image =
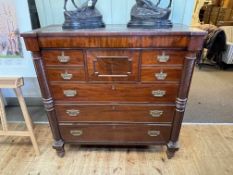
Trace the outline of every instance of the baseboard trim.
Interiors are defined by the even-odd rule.
[[[38,97],[25,97],[24,100],[25,98],[25,102],[27,106],[43,106],[42,98]],[[19,106],[19,103],[17,98],[15,97],[7,97],[5,98],[7,106]]]
[[[45,125],[49,125],[49,122],[44,121],[46,122],[39,121],[35,121],[37,122],[33,122],[33,124],[36,124],[41,125],[39,124],[43,125],[41,124]],[[8,121],[9,124],[23,124],[26,122],[22,121]]]
[[[198,126],[196,125],[205,126],[233,126],[233,123],[188,123],[186,122],[182,124],[185,126],[196,126],[194,125]],[[9,123],[16,124],[22,124],[25,122],[21,121],[9,121]],[[37,121],[32,123],[37,124],[46,124],[46,125],[50,123],[48,122]]]
[[[233,126],[233,123],[190,123],[184,122],[183,125],[200,125],[205,126],[206,125],[207,126],[212,125],[215,126],[213,125],[218,126],[223,126],[221,125],[226,126]]]

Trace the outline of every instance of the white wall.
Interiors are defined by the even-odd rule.
[[[27,77],[34,77],[36,76],[34,68],[32,61],[30,52],[27,52],[23,41],[21,37],[21,43],[22,45],[24,58],[14,59],[8,59],[2,58],[4,59],[0,59],[0,75],[2,76],[6,76],[8,75],[13,76],[17,75]],[[31,25],[29,13],[27,0],[8,0],[13,2],[14,5],[15,3],[16,13],[17,19],[20,33],[31,30]]]
[[[97,4],[97,8],[100,10],[103,15],[104,19],[105,24],[127,24],[129,20],[131,7],[135,4],[135,0],[98,0]],[[38,9],[39,16],[41,23],[42,26],[44,26],[52,24],[61,24],[64,22],[63,11],[63,6],[64,0],[36,0],[36,4]],[[172,9],[171,19],[174,23],[178,23],[182,24],[189,25],[191,24],[192,14],[193,14],[194,2],[196,0],[173,0]],[[166,6],[167,6],[169,0],[163,0],[161,6],[165,7]],[[77,4],[81,4],[87,0],[76,0]],[[72,8],[71,0],[70,1],[68,5],[69,9],[73,9]],[[155,2],[157,1],[155,0],[151,0]]]
[[[35,72],[34,67],[32,62],[32,58],[30,52],[26,51],[26,49],[23,41],[21,37],[21,43],[23,48],[23,52],[24,58],[15,58],[11,59],[1,58],[0,61],[0,76],[22,76],[26,78],[25,81],[25,85],[23,88],[23,93],[25,97],[39,97],[40,95],[40,90],[39,90]],[[27,0],[8,0],[13,2],[15,4],[16,10],[16,14],[20,33],[31,30],[31,25],[28,7]],[[10,97],[15,96],[12,90],[3,89],[3,93],[5,97]]]

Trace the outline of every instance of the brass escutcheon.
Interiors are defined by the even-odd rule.
[[[68,63],[70,59],[70,57],[69,56],[65,56],[65,54],[63,50],[60,57],[59,55],[58,57],[57,57],[59,62],[62,63]]]
[[[155,76],[157,79],[158,80],[165,80],[167,78],[168,74],[163,72],[162,70],[160,73],[156,73]]]
[[[150,113],[151,116],[157,118],[162,116],[164,112],[159,110],[151,110]]]
[[[66,97],[75,97],[77,95],[77,91],[75,90],[64,90],[63,92]]]
[[[71,80],[73,76],[73,74],[70,74],[67,72],[63,73],[61,73],[61,75],[62,79],[67,80]]]
[[[162,55],[157,56],[157,60],[161,63],[165,63],[169,61],[170,57],[170,56],[165,54],[165,52],[163,52]]]
[[[76,137],[78,137],[82,135],[83,133],[83,131],[81,130],[72,130],[71,129],[70,134]]]
[[[166,91],[164,90],[154,90],[156,91],[152,91],[152,95],[155,97],[164,97],[166,95]]]
[[[71,110],[67,110],[66,113],[71,117],[75,117],[79,115],[80,114],[80,110],[76,110],[72,109]]]
[[[156,137],[160,135],[160,131],[153,130],[149,130],[148,133],[148,135],[152,137]]]

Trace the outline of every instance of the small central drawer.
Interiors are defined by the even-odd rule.
[[[161,83],[167,81],[175,82],[179,83],[181,79],[182,73],[182,67],[142,67],[141,74],[141,81],[144,82],[159,82]]]
[[[79,65],[83,66],[84,64],[84,59],[83,52],[80,50],[71,50],[65,49],[67,50],[62,50],[56,49],[58,50],[43,50],[42,52],[42,56],[46,66],[70,66]]]
[[[142,105],[133,104],[129,105],[57,105],[55,106],[57,117],[60,122],[150,122],[152,123],[157,122],[161,123],[162,122],[167,122],[172,123],[175,110],[175,106],[155,105]]]
[[[73,67],[71,68],[49,68],[46,70],[49,81],[85,81],[85,74],[84,67],[79,67],[73,68]]]
[[[106,102],[163,102],[170,102],[174,103],[176,99],[179,85],[180,84],[172,84],[118,84],[114,85],[108,84],[72,84],[52,85],[51,87],[53,95],[55,100],[70,101],[84,101],[101,102],[99,101]]]
[[[87,51],[87,57],[88,75],[89,81],[107,81],[105,82],[112,81],[138,81],[139,59],[139,52],[134,50],[89,50],[91,51]]]
[[[107,125],[95,124],[77,124],[75,125],[59,125],[60,129],[61,135],[65,142],[76,142],[82,144],[82,143],[93,144],[97,143],[99,144],[103,143],[104,144],[121,144],[134,143],[143,145],[145,143],[165,143],[169,141],[170,137],[171,129],[170,125],[165,126],[144,124],[111,124]]]
[[[187,53],[188,52],[180,51],[162,50],[145,50],[143,51],[142,52],[142,65],[146,66],[146,65],[150,66],[167,65],[178,65],[180,66],[184,64],[184,60]]]

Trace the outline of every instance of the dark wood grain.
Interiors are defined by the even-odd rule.
[[[85,72],[84,67],[65,67],[61,68],[53,67],[49,67],[51,68],[47,68],[47,74],[49,81],[63,81],[67,82],[74,81],[84,81],[86,80],[85,76]],[[62,78],[67,74],[70,74],[71,78],[67,79]]]
[[[81,144],[83,142],[87,144],[95,143],[96,142],[101,143],[106,143],[111,142],[116,144],[125,143],[139,143],[147,145],[149,143],[165,143],[169,140],[171,128],[169,125],[165,126],[158,125],[134,124],[133,125],[127,124],[126,125],[120,124],[103,125],[91,124],[76,124],[72,126],[60,125],[61,134],[63,139],[67,142],[73,142]],[[70,132],[72,130],[74,131],[77,130],[83,131],[81,136],[73,136]],[[149,130],[150,131],[158,131],[161,133],[157,136],[153,137],[148,135]]]
[[[127,29],[126,26],[118,25],[111,25],[103,29],[63,31],[61,26],[53,25],[21,34],[24,38],[27,49],[33,52],[35,66],[37,73],[46,110],[48,114],[49,121],[55,141],[53,146],[57,151],[59,156],[64,156],[64,143],[90,144],[131,145],[150,145],[158,144],[167,145],[167,150],[168,158],[173,157],[175,153],[179,148],[178,140],[188,96],[192,76],[195,63],[195,54],[202,49],[203,39],[206,33],[198,29],[175,25],[170,29]],[[71,80],[63,80],[60,73],[66,73],[72,75]],[[167,77],[163,80],[158,80],[156,74],[158,73],[167,73]],[[159,90],[161,92],[166,91],[165,95],[161,97],[156,97],[152,94]],[[72,97],[65,97],[64,90],[70,95],[75,95]],[[148,136],[148,132],[153,135]]]
[[[66,105],[56,105],[55,107],[57,114],[58,120],[61,122],[115,122],[119,123],[120,122],[137,122],[146,123],[144,122],[154,123],[156,122],[161,123],[165,122],[172,123],[175,110],[175,106],[173,105],[166,105],[168,104],[162,105],[126,105],[72,105],[68,104]],[[71,116],[67,114],[68,109],[69,110],[75,110],[81,112],[76,116]],[[152,116],[151,113],[152,112],[157,110],[162,112],[161,116]]]
[[[169,48],[172,46],[175,48],[187,48],[189,42],[189,38],[185,36],[177,36],[173,37],[165,36],[137,36],[133,37],[133,36],[129,37],[125,36],[102,36],[104,37],[93,36],[88,38],[83,36],[65,37],[60,36],[58,37],[40,37],[39,39],[39,43],[42,48],[96,48],[149,48],[157,47],[164,48]]]
[[[114,85],[102,84],[88,84],[90,85],[82,84],[77,85],[75,84],[65,84],[63,85],[52,85],[51,87],[55,100],[70,101],[83,101],[87,102],[89,101],[96,102],[100,101],[115,102],[129,102],[133,103],[135,102],[148,103],[155,102],[153,103],[170,102],[175,102],[177,95],[179,84],[166,84],[162,85],[140,84],[137,85],[133,84],[118,84]],[[74,97],[67,97],[63,94],[64,90],[75,90],[78,94]],[[152,95],[152,91],[156,91],[161,90],[167,91],[164,97],[155,97]]]
[[[161,83],[166,82],[174,82],[179,83],[179,82],[181,78],[182,72],[182,67],[143,67],[141,71],[141,81],[144,82],[157,82]],[[156,74],[166,74],[166,78],[164,80],[160,80],[157,76],[159,76]]]
[[[31,51],[32,52],[39,52],[40,50],[40,49],[37,38],[31,37],[25,37],[24,40],[26,48],[26,49]]]
[[[176,111],[174,117],[173,125],[172,128],[171,139],[169,143],[167,144],[168,150],[168,157],[170,158],[174,156],[175,152],[179,149],[179,145],[178,143],[180,131],[182,124],[183,119],[189,92],[192,78],[193,74],[196,57],[194,54],[190,54],[188,55],[187,55],[185,60],[184,67],[182,74],[181,83],[178,95],[176,102]]]
[[[139,65],[139,57],[140,55],[138,51],[132,50],[115,50],[117,51],[109,50],[104,50],[100,49],[102,50],[96,50],[88,51],[87,54],[88,79],[90,81],[138,81],[139,73],[138,75]]]
[[[142,65],[145,66],[160,66],[175,65],[175,66],[179,65],[183,65],[186,54],[186,52],[184,51],[179,51],[163,50],[159,49],[161,50],[143,50],[142,53]],[[163,55],[168,56],[169,56],[169,60],[166,62],[159,62],[158,57]]]
[[[64,157],[64,141],[62,140],[58,126],[58,123],[55,110],[54,107],[54,103],[53,98],[51,94],[49,85],[48,81],[46,77],[46,73],[43,62],[42,58],[39,52],[33,52],[33,57],[34,63],[36,70],[37,76],[39,81],[40,89],[41,87],[41,92],[43,99],[44,106],[47,113],[48,118],[53,136],[54,140],[53,147],[54,148],[57,150],[57,154],[62,157],[63,155]]]
[[[74,50],[70,49],[70,50],[61,49],[57,50],[58,49],[54,50],[43,50],[41,51],[42,55],[44,61],[46,66],[70,66],[84,65],[84,59],[83,52],[80,50]],[[59,62],[58,57],[62,55],[62,52],[64,52],[64,55],[70,57],[70,59],[67,63],[63,63]]]

